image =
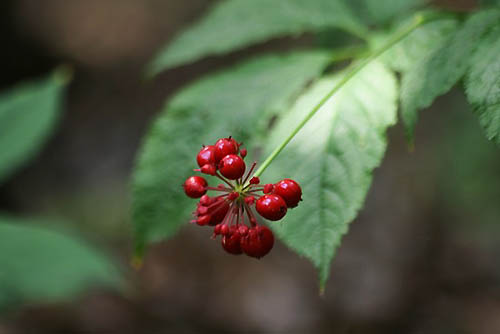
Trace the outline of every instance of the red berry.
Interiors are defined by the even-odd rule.
[[[217,224],[214,228],[214,235],[218,235],[222,233],[220,231],[221,229],[221,224]]]
[[[200,167],[201,167],[208,164],[209,165],[215,165],[216,160],[215,157],[215,146],[211,145],[207,146],[204,146],[199,152],[197,156],[197,162],[199,166]]]
[[[291,208],[296,207],[301,199],[302,192],[299,184],[295,181],[291,179],[285,179],[280,181],[275,185],[274,189],[274,193],[280,196],[286,201],[287,207]]]
[[[242,224],[240,225],[239,225],[238,229],[238,233],[242,236],[243,236],[247,235],[248,231],[249,230],[247,226],[243,224]]]
[[[240,150],[240,156],[243,158],[245,158],[247,154],[247,149],[243,148]]]
[[[214,146],[215,148],[215,161],[218,162],[228,155],[237,154],[238,150],[238,146],[237,142],[233,139],[229,137],[230,138],[222,138],[218,140],[217,141]]]
[[[258,184],[260,183],[260,179],[257,177],[252,177],[249,182],[251,184],[255,184],[253,185]]]
[[[265,194],[269,194],[273,192],[274,186],[273,184],[265,184],[264,187],[263,191]]]
[[[241,237],[237,230],[235,226],[231,226],[231,230],[229,235],[224,235],[221,242],[223,247],[225,251],[232,254],[237,255],[242,253],[242,251],[240,243]]]
[[[221,203],[210,208],[209,212],[211,216],[211,220],[208,224],[211,226],[213,226],[223,221],[224,218],[229,210],[230,205],[227,201],[221,198],[217,201]]]
[[[220,229],[220,233],[223,235],[229,235],[230,231],[229,226],[225,224],[223,225],[222,225]]]
[[[255,197],[253,196],[246,196],[244,200],[246,204],[250,205],[250,206],[254,204],[255,200]]]
[[[272,232],[269,228],[265,226],[259,225],[260,226],[253,227],[249,230],[246,236],[242,237],[240,242],[241,248],[247,255],[256,258],[260,258],[266,255],[273,248],[274,242],[274,236]]]
[[[196,214],[199,216],[207,214],[209,210],[208,207],[202,205],[198,206],[198,207],[196,211]]]
[[[200,171],[205,174],[214,175],[216,174],[216,168],[214,164],[206,164],[201,167]]]
[[[205,194],[207,190],[207,188],[206,190],[207,184],[206,180],[202,177],[198,176],[192,176],[188,178],[187,178],[183,186],[185,191],[186,195],[192,198],[199,198]]]
[[[203,195],[200,199],[199,203],[203,206],[207,206],[211,204],[212,202],[212,198],[211,198],[207,195]]]
[[[242,158],[234,154],[230,154],[225,156],[219,163],[219,170],[222,175],[231,180],[237,179],[243,176],[246,167],[244,162]]]
[[[203,226],[209,224],[210,220],[211,220],[211,216],[207,214],[208,215],[205,215],[199,216],[196,222],[198,225]]]
[[[239,193],[237,192],[232,192],[228,194],[228,199],[229,201],[233,201],[237,198],[239,197]]]
[[[267,219],[272,221],[276,221],[282,219],[285,215],[287,211],[286,203],[282,197],[278,195],[274,194],[267,194],[269,195],[264,195],[259,198],[256,203],[256,209],[261,216]]]

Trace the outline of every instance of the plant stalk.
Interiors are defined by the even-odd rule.
[[[353,66],[341,80],[320,100],[279,146],[271,153],[257,170],[253,176],[259,177],[284,148],[325,103],[347,83],[351,79],[367,65],[393,46],[399,42],[419,27],[440,17],[434,15],[426,17],[423,15],[416,15],[412,23],[405,27],[391,38],[381,47]]]

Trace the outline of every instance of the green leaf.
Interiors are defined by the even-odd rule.
[[[500,6],[500,0],[481,0],[480,3],[483,6]]]
[[[39,222],[26,221],[0,215],[0,307],[26,302],[36,302],[65,300],[74,296],[94,284],[116,286],[122,284],[121,279],[116,269],[105,256],[77,238],[65,234],[39,227]]]
[[[458,25],[457,20],[450,18],[446,18],[440,20],[428,23],[418,28],[400,42],[395,45],[384,53],[380,59],[388,66],[395,71],[402,72],[404,76],[406,72],[411,70],[417,63],[439,48],[443,46],[450,36],[456,29]],[[386,34],[375,37],[372,49],[376,49],[386,41],[390,34]],[[408,22],[404,22],[403,24],[396,27],[393,31],[399,31],[401,26]]]
[[[422,6],[427,1],[423,0],[400,0],[396,1],[392,0],[349,0],[348,3],[356,14],[367,24],[382,24],[388,22],[394,18],[404,15]]]
[[[0,183],[31,158],[39,151],[53,130],[58,119],[61,107],[62,96],[67,79],[63,74],[57,74],[41,80],[23,84],[5,93],[0,96]]]
[[[289,177],[299,181],[303,190],[303,200],[300,205],[289,212],[283,222],[270,224],[278,236],[292,249],[311,260],[318,270],[321,288],[323,288],[329,276],[330,263],[341,240],[363,203],[371,182],[373,169],[379,165],[386,149],[386,128],[396,122],[397,100],[397,84],[394,75],[380,63],[376,62],[367,66],[346,84],[337,94],[333,96],[303,128],[273,162],[261,178],[266,183]],[[343,74],[321,80],[310,89],[297,102],[292,111],[285,115],[273,131],[265,146],[271,150],[281,143],[284,137],[304,116],[341,78]]]
[[[442,47],[425,57],[408,71],[402,80],[401,98],[402,110],[402,117],[406,127],[409,139],[413,142],[413,133],[418,117],[418,111],[431,105],[435,98],[448,92],[466,73],[469,60],[473,54],[481,37],[500,21],[500,10],[492,9],[473,14],[457,32],[446,41]]]
[[[470,60],[470,68],[465,81],[467,97],[476,112],[479,116],[480,122],[486,133],[487,138],[500,146],[500,24],[492,32],[481,41],[474,55]]]
[[[289,36],[295,36],[308,32],[316,32],[332,28],[340,28],[358,34],[364,34],[364,29],[361,24],[342,0],[272,0],[226,0],[216,3],[203,19],[180,34],[165,48],[161,50],[149,68],[150,74],[157,74],[163,70],[183,64],[192,62],[209,55],[217,55],[244,48],[246,46],[278,37]]]
[[[248,146],[253,136],[257,136],[275,111],[282,110],[292,97],[300,91],[309,80],[318,76],[329,61],[329,54],[309,52],[292,54],[285,56],[274,55],[251,60],[228,70],[201,80],[181,91],[166,107],[160,116],[154,123],[141,150],[133,178],[133,223],[135,227],[136,251],[140,257],[146,243],[169,237],[176,233],[179,227],[187,222],[195,206],[196,202],[186,197],[181,186],[185,179],[193,173],[192,169],[197,167],[195,158],[202,144],[212,144],[219,138],[231,135]]]

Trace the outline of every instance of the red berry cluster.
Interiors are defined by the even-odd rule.
[[[256,165],[255,161],[246,175],[244,176],[246,168],[244,160],[248,150],[241,148],[240,144],[230,137],[219,139],[214,145],[204,146],[197,155],[197,162],[200,168],[194,170],[220,178],[224,183],[212,188],[202,176],[192,176],[186,179],[183,186],[187,196],[200,199],[194,214],[192,222],[202,226],[214,226],[213,238],[222,235],[222,246],[225,251],[232,254],[240,254],[244,253],[249,256],[259,258],[269,253],[274,244],[274,235],[268,227],[259,224],[252,210],[253,205],[260,215],[268,220],[275,221],[282,219],[287,214],[287,209],[296,207],[301,199],[302,192],[298,183],[290,179],[284,179],[274,184],[261,184],[258,177],[250,177]],[[207,191],[213,191],[222,193],[213,197],[206,195]]]

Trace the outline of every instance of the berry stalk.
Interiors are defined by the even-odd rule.
[[[255,177],[259,177],[284,148],[325,103],[347,83],[351,79],[367,65],[393,46],[399,42],[419,27],[434,20],[441,18],[443,16],[437,15],[431,15],[425,16],[422,14],[417,14],[412,23],[405,27],[390,39],[381,47],[352,67],[342,79],[320,100],[288,136],[266,159],[257,170],[254,175]]]

